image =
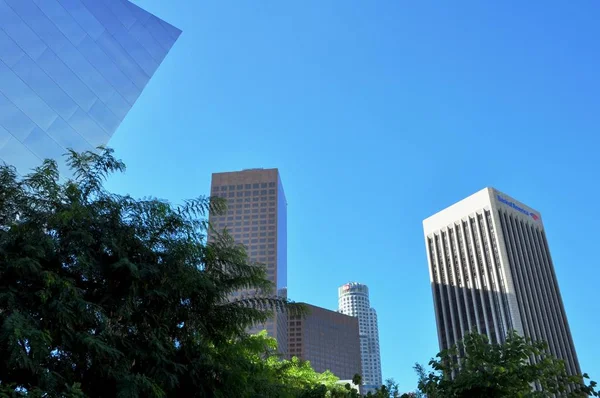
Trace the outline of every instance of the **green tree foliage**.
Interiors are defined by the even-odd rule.
[[[301,398],[321,398],[325,397],[340,398],[357,398],[359,393],[351,391],[348,387],[338,384],[338,378],[329,371],[318,373],[313,369],[308,361],[302,361],[295,357],[290,360],[283,360],[278,354],[276,341],[264,332],[246,337],[226,346],[229,352],[226,358],[221,358],[221,362],[229,364],[231,370],[244,380],[237,392],[231,389],[227,390],[228,396],[243,397]]]
[[[394,379],[386,379],[385,384],[380,387],[374,392],[369,392],[366,397],[379,398],[400,398],[401,394],[399,391],[399,387],[397,383],[396,383]]]
[[[137,200],[129,196],[110,193],[102,185],[109,173],[124,170],[124,164],[113,157],[110,150],[104,149],[99,153],[70,153],[69,162],[74,174],[74,179],[60,180],[55,161],[46,161],[30,175],[20,179],[12,167],[0,166],[0,396],[59,397],[244,397],[256,363],[239,352],[250,352],[259,344],[244,333],[248,326],[267,320],[273,311],[302,312],[300,307],[272,294],[272,285],[266,280],[264,268],[249,263],[244,248],[235,244],[227,234],[219,234],[207,244],[206,212],[223,210],[223,202],[206,198],[191,200],[178,207],[157,199]],[[262,293],[257,297],[229,300],[231,293],[243,288],[252,288]]]
[[[379,398],[419,398],[424,397],[422,393],[418,391],[415,392],[401,393],[398,383],[393,379],[387,379],[384,384],[373,393],[368,393],[366,397]]]
[[[566,373],[564,362],[555,358],[547,352],[546,344],[542,342],[533,342],[520,336],[513,331],[508,334],[505,344],[490,344],[485,335],[473,333],[466,335],[462,342],[450,349],[442,351],[429,363],[434,371],[426,372],[423,366],[416,364],[415,369],[419,377],[419,390],[426,394],[428,398],[476,398],[551,397],[558,396],[579,397],[591,395],[599,396],[595,389],[596,383],[592,381],[585,382],[588,376],[570,376]],[[534,391],[531,386],[537,386],[542,391]]]

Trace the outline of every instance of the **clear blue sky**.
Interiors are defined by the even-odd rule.
[[[596,0],[562,1],[362,1],[138,0],[138,4],[184,30],[180,38],[110,143],[129,166],[126,174],[112,179],[109,187],[138,196],[155,196],[175,201],[208,194],[211,173],[257,167],[279,167],[288,199],[288,285],[291,298],[334,309],[337,305],[337,287],[350,280],[369,284],[372,305],[378,310],[384,379],[393,376],[406,391],[415,388],[415,377],[411,368],[415,360],[426,363],[438,349],[421,220],[485,186],[494,186],[542,213],[582,369],[600,380],[600,345],[597,337],[600,321],[598,234],[600,219],[597,211],[600,132],[600,4]]]

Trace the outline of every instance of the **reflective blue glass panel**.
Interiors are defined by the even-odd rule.
[[[25,174],[47,157],[59,160],[59,168],[64,169],[63,155],[70,148],[78,151],[89,150],[107,143],[138,98],[146,85],[181,33],[178,29],[126,0],[0,0],[0,161],[14,165],[21,174]]]
[[[278,176],[277,191],[277,269],[277,277],[276,286],[278,290],[281,289],[287,288],[287,203],[283,187],[280,176]]]

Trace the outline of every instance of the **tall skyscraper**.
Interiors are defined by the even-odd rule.
[[[278,169],[251,169],[234,172],[216,173],[212,174],[211,195],[227,199],[227,209],[224,215],[210,214],[209,221],[218,232],[226,228],[236,241],[246,246],[250,261],[266,265],[268,279],[273,282],[280,296],[287,296],[287,204]],[[258,325],[251,332],[266,329],[269,335],[276,338],[279,344],[279,349],[283,354],[287,354],[287,317],[283,314],[275,314],[274,318],[264,325]],[[241,296],[254,295],[254,291],[241,291],[236,294]],[[212,239],[211,233],[208,240]]]
[[[371,308],[369,300],[369,291],[367,286],[363,284],[352,282],[354,283],[348,283],[338,288],[338,304],[339,312],[358,318],[361,354],[363,384],[366,392],[375,388],[379,388],[382,384],[382,379],[377,315],[375,309]]]
[[[487,335],[492,343],[502,343],[508,331],[512,329],[531,339],[547,341],[551,354],[565,361],[569,374],[580,374],[580,369],[551,257],[540,212],[492,188],[485,188],[423,221],[424,231],[437,324],[440,349],[445,349],[455,344],[469,331],[476,331]]]
[[[181,31],[126,0],[0,0],[0,160],[15,166],[20,174],[24,174],[47,158],[57,159],[61,171],[65,170],[63,154],[70,148],[77,151],[92,150],[107,143],[179,36]]]
[[[358,318],[312,305],[305,304],[310,312],[305,316],[290,316],[289,323],[288,353],[289,357],[295,356],[303,360],[309,361],[314,369],[318,372],[330,371],[342,380],[351,380],[355,374],[361,374],[361,360]]]

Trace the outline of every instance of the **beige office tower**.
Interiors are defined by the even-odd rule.
[[[246,246],[250,260],[266,265],[268,279],[273,282],[279,295],[287,297],[287,227],[286,223],[287,213],[287,204],[278,169],[250,169],[242,171],[217,173],[212,174],[211,195],[227,199],[227,211],[221,215],[211,214],[209,220],[218,232],[226,228],[236,241]],[[266,329],[269,335],[276,338],[281,352],[287,355],[287,317],[283,314],[275,314],[274,318],[263,325],[256,325],[250,332],[255,332]],[[255,292],[246,290],[235,293],[237,297],[251,295]]]
[[[444,349],[453,345],[469,331],[476,331],[487,335],[492,343],[503,342],[508,331],[514,329],[520,334],[535,340],[547,341],[551,354],[564,360],[569,374],[580,374],[580,369],[549,249],[541,216],[539,212],[492,188],[485,188],[423,221],[440,348]]]

